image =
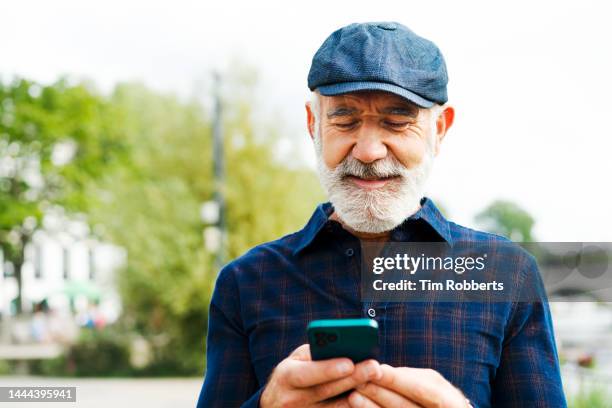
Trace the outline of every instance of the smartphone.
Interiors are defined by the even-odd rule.
[[[307,334],[310,346],[311,356],[313,360],[320,360],[339,357],[346,357],[351,359],[355,363],[371,358],[377,359],[379,346],[378,341],[378,324],[375,320],[367,318],[351,318],[349,319],[331,319],[315,320],[310,322],[307,328]]]

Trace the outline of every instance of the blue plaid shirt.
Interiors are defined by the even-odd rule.
[[[545,298],[540,302],[395,302],[363,303],[360,298],[360,240],[329,218],[334,209],[330,202],[319,205],[304,229],[274,241],[259,245],[223,267],[218,276],[210,305],[207,342],[207,370],[197,407],[257,407],[261,393],[274,367],[299,345],[307,343],[305,327],[312,319],[362,317],[373,317],[378,321],[380,337],[380,362],[395,366],[425,367],[435,369],[467,396],[475,407],[566,407],[563,392],[550,312]],[[469,229],[446,220],[429,198],[423,198],[420,210],[392,231],[390,240],[400,242],[484,241],[500,238],[494,235]]]

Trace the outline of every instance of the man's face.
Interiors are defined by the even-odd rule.
[[[368,91],[335,96],[319,96],[320,105],[319,122],[315,123],[309,108],[309,120],[317,152],[318,169],[321,182],[341,220],[356,231],[374,233],[389,231],[418,209],[439,143],[439,134],[432,110],[422,108],[396,95],[381,91]]]

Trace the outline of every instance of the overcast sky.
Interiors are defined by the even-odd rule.
[[[457,1],[236,1],[174,0],[170,2],[136,1],[46,1],[18,0],[0,5],[0,75],[4,78],[16,74],[44,82],[54,81],[62,73],[91,78],[105,91],[118,81],[138,79],[157,89],[191,95],[198,80],[205,79],[212,68],[224,68],[235,55],[258,69],[262,77],[261,88],[266,90],[265,103],[270,112],[277,111],[291,143],[302,143],[306,162],[314,168],[314,156],[304,124],[304,102],[310,94],[305,82],[313,54],[331,31],[353,22],[393,20],[407,25],[418,34],[436,42],[445,56],[449,73],[449,102],[456,107],[456,120],[442,147],[427,194],[443,202],[454,221],[473,227],[473,215],[496,198],[511,199],[526,209],[537,219],[535,237],[548,241],[612,241],[612,134],[608,127],[611,119],[612,65],[610,10],[607,1]]]

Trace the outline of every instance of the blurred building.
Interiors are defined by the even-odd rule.
[[[24,264],[22,270],[22,303],[24,313],[29,314],[43,308],[65,316],[77,316],[86,312],[93,307],[108,322],[114,321],[120,313],[121,305],[117,289],[115,271],[124,263],[125,255],[123,249],[91,237],[87,224],[82,221],[66,220],[59,216],[46,216],[43,228],[36,232],[31,243],[26,247]],[[13,265],[5,260],[0,251],[0,317],[14,315],[17,292],[17,283]]]

